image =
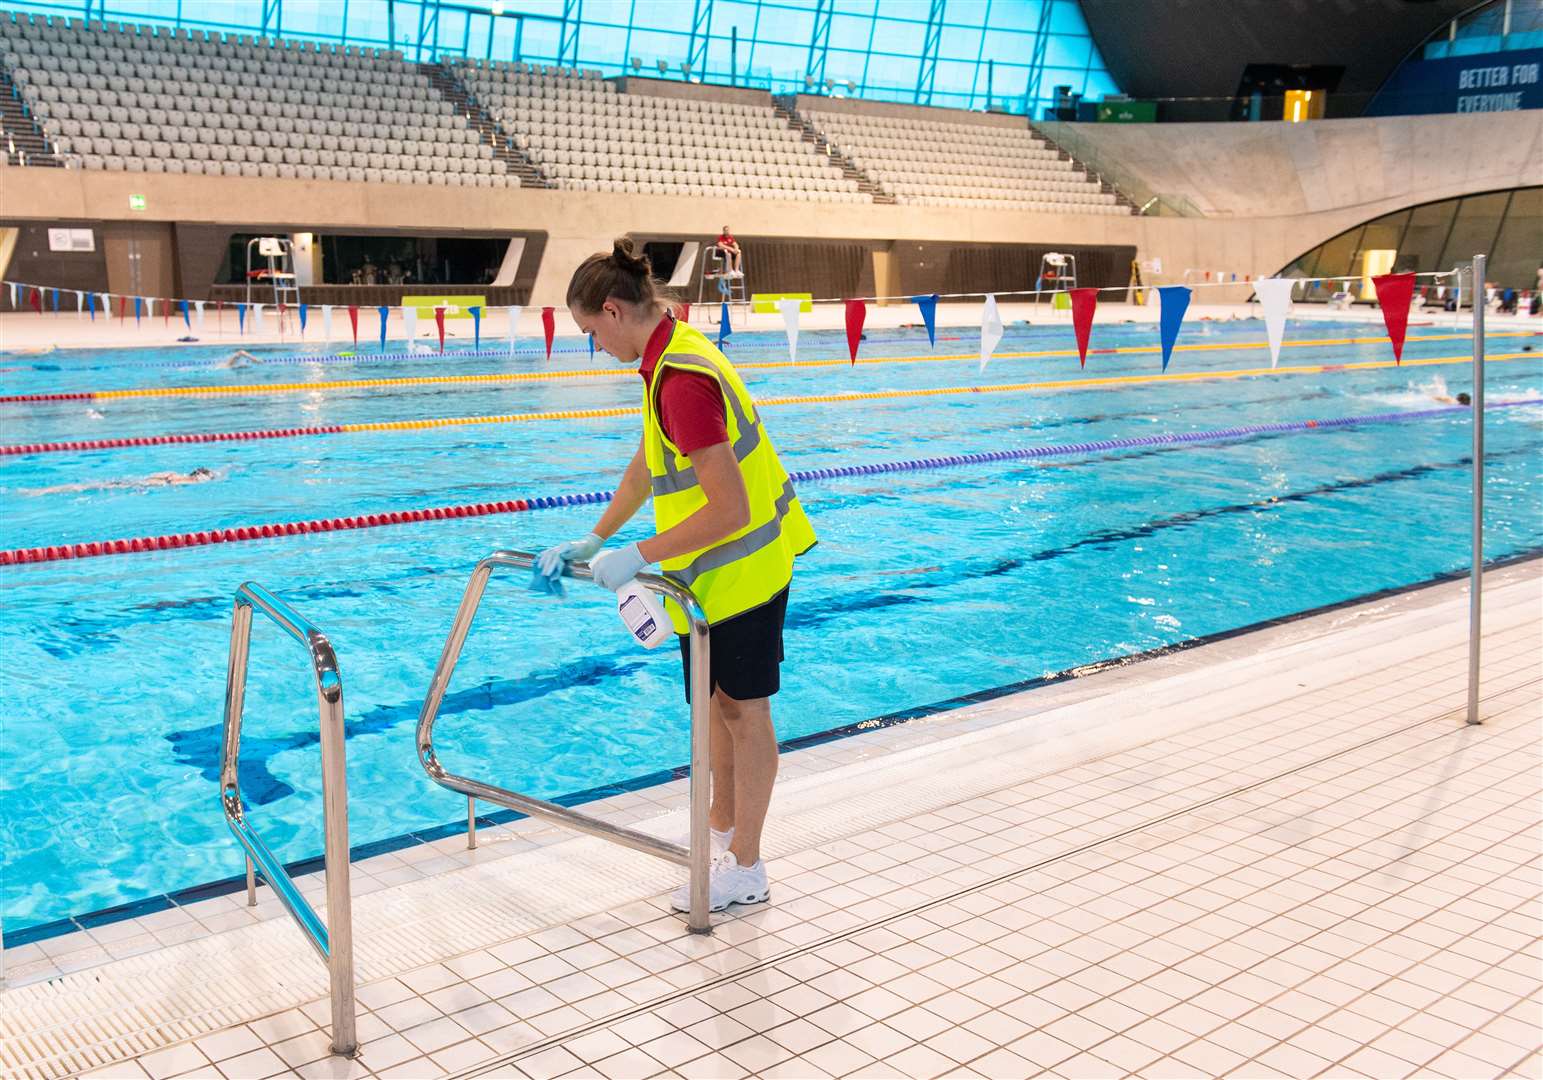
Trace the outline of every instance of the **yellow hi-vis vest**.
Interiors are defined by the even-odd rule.
[[[723,396],[729,441],[741,470],[750,508],[750,523],[717,544],[661,562],[662,574],[693,591],[711,625],[765,604],[790,583],[794,559],[817,540],[746,387],[726,358],[705,336],[685,322],[677,321],[670,339],[655,368],[644,400],[644,452],[650,475],[656,527],[660,533],[688,518],[707,503],[689,459],[666,437],[658,418],[658,388],[667,369],[696,372],[715,379]],[[678,604],[665,601],[677,634],[688,632],[688,624]]]

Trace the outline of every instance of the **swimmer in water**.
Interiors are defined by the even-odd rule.
[[[1435,401],[1446,404],[1455,404],[1463,406],[1467,406],[1471,404],[1471,399],[1469,394],[1465,392],[1459,392],[1455,397],[1439,394],[1434,396]]]
[[[23,490],[22,494],[34,496],[94,491],[159,488],[206,482],[217,477],[213,471],[204,467],[199,467],[186,474],[171,472],[160,472],[132,480],[114,480],[92,483],[77,483],[60,485],[39,489]]]
[[[219,365],[228,368],[235,368],[247,366],[250,363],[257,363],[257,358],[245,350],[238,350]]]

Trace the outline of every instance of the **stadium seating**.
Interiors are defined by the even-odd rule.
[[[525,64],[466,60],[451,65],[472,94],[557,185],[565,189],[693,196],[717,194],[739,197],[834,203],[870,202],[870,197],[766,106],[694,98],[684,99],[618,93],[615,84],[599,80],[596,73],[541,70]]]
[[[493,187],[519,185],[493,151],[416,68],[397,53],[355,48],[334,49],[302,41],[276,41],[233,35],[222,39],[182,29],[21,17],[0,21],[0,55],[22,99],[54,149],[69,162],[89,169]]]
[[[857,113],[804,110],[800,112],[826,140],[902,204],[1025,210],[1065,213],[1128,214],[1130,210],[1036,136],[1026,127],[991,126]]]

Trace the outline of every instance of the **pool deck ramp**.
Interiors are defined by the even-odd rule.
[[[7,989],[0,991],[0,1071],[8,1076],[179,1077],[790,1077],[1543,1077],[1543,769],[1543,559],[1497,567],[1486,575],[1481,726],[1465,724],[1467,581],[1440,583],[1306,616],[786,754],[767,836],[773,902],[716,916],[712,937],[690,936],[665,899],[679,871],[645,856],[525,819],[483,830],[474,852],[459,835],[353,864],[361,1055],[329,1057],[325,970],[265,887],[255,910],[229,895],[6,950]],[[684,830],[683,781],[598,803],[606,817],[668,833]],[[301,885],[320,902],[315,875]]]

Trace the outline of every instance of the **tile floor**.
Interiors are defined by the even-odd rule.
[[[1045,759],[1007,782],[839,836],[797,846],[771,861],[774,904],[721,916],[711,937],[689,937],[658,894],[361,984],[358,1059],[329,1058],[325,999],[273,1012],[109,1064],[86,1075],[116,1077],[607,1077],[1276,1077],[1543,1077],[1543,782],[1538,734],[1543,712],[1543,567],[1536,562],[1495,575],[1485,647],[1483,727],[1464,725],[1463,587],[1439,586],[1406,601],[1320,616],[1306,624],[1101,674],[1057,693],[1089,717],[1133,687],[1153,704],[1143,735],[1111,730],[1092,752]],[[1248,651],[1281,657],[1268,676],[1216,687],[1208,697],[1166,689]],[[936,748],[940,771],[963,730],[1004,740],[1039,707],[1036,691],[982,710],[1003,726],[953,730]],[[95,1018],[25,1033],[28,1047],[83,1038]],[[23,1062],[14,1037],[6,1065],[17,1075],[61,1075],[43,1054]],[[906,730],[873,733],[874,745],[901,746]],[[869,755],[872,769],[915,749]]]

